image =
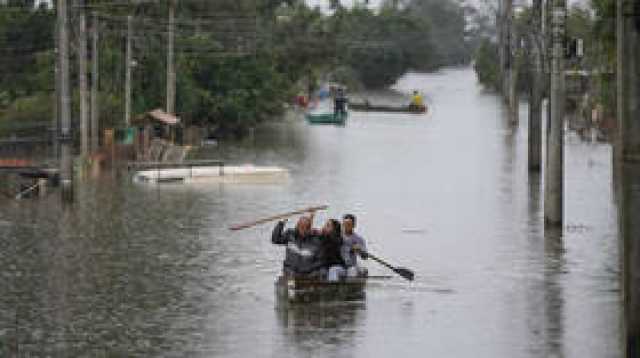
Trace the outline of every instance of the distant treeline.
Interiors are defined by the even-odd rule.
[[[455,2],[447,0],[412,0],[397,8],[387,4],[375,12],[362,7],[348,9],[335,2],[335,10],[329,15],[308,7],[300,0],[181,0],[176,8],[176,30],[177,114],[187,122],[215,127],[223,133],[240,133],[259,122],[276,117],[284,111],[283,103],[289,102],[298,92],[311,90],[319,80],[333,80],[370,88],[389,86],[410,69],[429,71],[447,65],[467,63],[471,57],[465,30],[465,10]],[[100,21],[99,62],[100,74],[99,97],[102,127],[120,126],[124,117],[124,103],[126,16],[133,15],[133,116],[165,105],[168,2],[144,3],[129,7],[115,6],[113,1],[87,1],[88,29],[92,26],[92,11],[97,12]],[[35,10],[23,1],[0,7],[0,121],[40,122],[50,120],[54,109],[55,11]],[[71,7],[71,65],[74,114],[78,109],[77,76],[78,7]]]

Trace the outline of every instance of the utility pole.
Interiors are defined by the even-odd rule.
[[[99,145],[99,49],[98,45],[99,37],[99,20],[96,12],[94,12],[92,16],[93,17],[92,36],[92,76],[91,99],[91,126],[90,135],[91,139],[90,143],[92,152],[98,151]]]
[[[499,0],[498,3],[497,29],[498,31],[498,45],[499,67],[499,73],[501,81],[500,86],[500,90],[502,95],[506,100],[506,89],[504,85],[505,83],[505,71],[507,67],[505,47],[505,40],[506,36],[505,25],[505,2],[508,0]]]
[[[529,103],[528,138],[528,167],[530,171],[539,171],[541,166],[542,148],[541,126],[542,114],[543,68],[542,52],[543,50],[543,40],[541,35],[542,27],[542,0],[533,0],[531,19],[532,17],[529,39],[533,64],[531,71],[531,81]]]
[[[616,139],[615,156],[621,190],[621,235],[623,239],[623,274],[624,330],[624,357],[640,357],[640,318],[638,314],[640,303],[640,225],[637,219],[637,209],[640,204],[640,196],[637,188],[640,184],[640,131],[640,124],[638,119],[640,115],[640,67],[637,63],[640,59],[640,24],[638,2],[631,0],[617,0],[616,4],[617,76],[617,99],[618,131]]]
[[[86,14],[84,6],[85,4],[83,0],[78,0],[79,10],[79,29],[78,40],[79,76],[79,89],[80,111],[80,117],[81,153],[82,157],[86,157],[89,152],[89,142],[88,138],[89,120],[88,95],[87,76],[87,49],[86,26]]]
[[[166,100],[166,112],[170,114],[175,114],[176,87],[176,79],[174,57],[175,16],[175,0],[169,0],[169,10],[168,33],[167,60],[167,77]]]
[[[126,70],[125,79],[125,126],[129,128],[131,121],[131,101],[132,83],[131,85],[132,77],[132,17],[130,14],[127,18],[127,28],[126,51],[125,59],[126,63],[125,66]]]
[[[618,164],[623,162],[624,152],[625,119],[628,115],[626,112],[626,96],[628,84],[625,80],[625,70],[626,64],[625,57],[628,49],[625,45],[625,19],[624,12],[627,1],[623,0],[616,0],[616,84],[616,110],[618,119],[617,122],[617,131],[615,139],[614,152],[614,162]]]
[[[565,0],[554,0],[554,5],[552,11],[552,53],[550,99],[551,113],[550,123],[547,132],[547,156],[545,178],[545,205],[544,209],[545,223],[552,225],[563,225],[563,187],[564,171],[563,167],[564,121],[565,108],[564,103],[564,93],[565,89],[564,82],[564,58],[565,54],[564,41],[566,6]]]
[[[514,71],[514,57],[512,52],[515,47],[513,44],[514,35],[513,18],[513,0],[499,0],[499,25],[498,23],[500,69],[501,81],[501,91],[504,102],[507,106],[507,116],[512,123],[516,118],[514,114],[516,101],[515,86],[516,77]]]
[[[513,17],[513,0],[508,0],[508,31],[509,35],[508,48],[508,53],[509,65],[507,78],[508,80],[508,106],[509,120],[513,123],[518,123],[518,111],[517,86],[517,73],[516,52],[519,46],[519,39],[516,33],[515,24]]]
[[[60,22],[56,20],[55,27],[55,37],[54,35],[55,43],[55,83],[54,108],[51,125],[50,132],[52,144],[52,155],[57,161],[59,158],[59,145],[57,136],[58,136],[60,116],[60,95],[61,91],[60,84],[61,86],[60,65]]]
[[[640,113],[640,86],[638,82],[640,78],[640,67],[638,63],[640,56],[640,19],[638,3],[630,0],[618,0],[617,29],[617,73],[618,91],[617,96],[618,124],[617,157],[623,161],[640,161],[640,124],[638,120]]]
[[[68,23],[67,4],[66,0],[58,0],[57,18],[59,29],[58,33],[60,73],[60,103],[59,107],[60,117],[60,131],[58,139],[61,144],[60,175],[62,190],[62,201],[71,202],[73,198],[72,146],[71,129],[70,106],[69,59],[69,42]]]

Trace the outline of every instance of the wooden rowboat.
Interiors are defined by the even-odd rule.
[[[277,278],[275,285],[278,298],[290,303],[311,302],[315,301],[336,300],[360,300],[364,298],[365,294],[365,289],[367,281],[367,277],[349,278],[336,282],[331,282],[324,280],[300,278],[296,278],[283,275]]]
[[[410,106],[397,106],[377,105],[373,105],[369,103],[365,102],[366,103],[350,103],[349,108],[356,111],[386,112],[395,113],[408,113],[421,114],[427,112],[427,107],[424,105],[420,107]]]

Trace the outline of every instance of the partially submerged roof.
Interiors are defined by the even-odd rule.
[[[148,116],[157,121],[167,125],[176,125],[180,123],[180,118],[177,117],[171,114],[169,114],[160,109],[154,109],[156,110],[149,111],[147,114]]]

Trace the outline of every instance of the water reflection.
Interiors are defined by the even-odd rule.
[[[366,309],[366,301],[350,301],[350,302],[314,303],[280,306],[277,312],[282,331],[288,341],[287,345],[291,347],[295,356],[301,357],[318,355],[348,357],[353,355],[348,348],[354,346],[357,335],[363,333],[358,331]]]
[[[544,356],[549,357],[560,358],[565,357],[564,348],[564,338],[565,326],[564,319],[565,315],[564,310],[565,306],[562,279],[562,275],[566,273],[564,254],[565,249],[563,243],[562,228],[545,228],[545,240],[544,244],[545,252],[544,283],[545,325],[545,347]]]
[[[61,208],[54,194],[43,201],[0,201],[0,357],[22,354],[59,356],[282,357],[317,356],[387,357],[391,356],[478,357],[614,357],[622,354],[618,271],[617,223],[611,192],[608,145],[567,140],[566,216],[571,229],[562,234],[543,232],[540,176],[527,174],[526,115],[518,126],[511,127],[500,110],[501,99],[480,90],[471,69],[454,69],[431,75],[411,74],[400,81],[396,89],[404,94],[418,88],[429,97],[432,110],[428,116],[353,113],[345,128],[312,126],[292,118],[257,130],[253,138],[204,150],[200,155],[240,164],[249,162],[289,167],[292,180],[278,185],[134,185],[124,178],[104,177],[79,182],[74,206]],[[410,284],[398,278],[367,286],[367,304],[350,302],[277,311],[272,285],[281,268],[283,249],[269,243],[270,225],[232,233],[227,225],[315,204],[330,204],[330,210],[322,215],[333,217],[352,211],[359,217],[360,230],[372,250],[391,262],[415,270],[419,279]],[[382,266],[367,263],[372,275],[390,274]]]

